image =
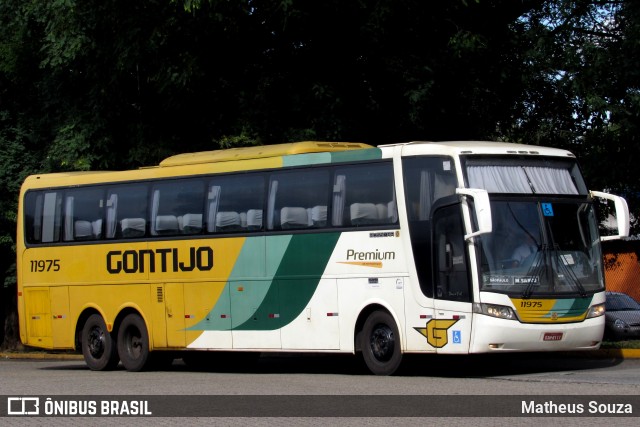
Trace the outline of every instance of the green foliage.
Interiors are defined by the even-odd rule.
[[[514,104],[513,119],[500,124],[500,133],[513,140],[567,148],[578,155],[592,189],[604,189],[626,196],[635,217],[634,233],[639,233],[640,203],[637,183],[640,179],[640,170],[634,165],[639,154],[638,133],[640,106],[638,99],[640,90],[640,3],[632,1],[611,2],[559,0],[544,2],[515,23],[514,28],[519,43],[524,49],[522,76],[526,79],[520,103]]]
[[[217,140],[214,141],[214,144],[220,149],[233,148],[240,147],[257,146],[262,145],[259,136],[255,135],[249,135],[244,129],[239,135],[223,136]]]
[[[88,152],[90,149],[92,141],[86,131],[76,129],[76,124],[62,126],[58,131],[55,138],[48,151],[48,155],[47,159],[50,163],[51,169],[58,170],[88,170],[90,169],[93,158]]]
[[[154,164],[173,153],[313,139],[360,141],[375,145],[410,140],[473,139],[501,139],[569,148],[579,156],[592,188],[624,193],[636,218],[640,218],[638,144],[640,116],[640,1],[604,2],[592,0],[466,0],[442,2],[415,0],[300,1],[286,0],[167,0],[86,2],[75,0],[2,0],[0,8],[0,247],[11,261],[19,185],[27,174],[53,171],[130,168]]]
[[[43,28],[42,50],[44,54],[41,64],[43,68],[48,68],[54,70],[65,67],[73,67],[77,59],[89,52],[94,48],[91,32],[94,22],[85,18],[90,18],[89,13],[84,12],[76,0],[55,0],[48,2],[33,2],[32,16]]]
[[[16,263],[14,262],[10,264],[10,265],[5,272],[5,277],[3,282],[3,286],[4,288],[15,289],[16,283],[17,285],[16,276]]]

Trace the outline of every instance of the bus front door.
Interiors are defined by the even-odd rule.
[[[469,348],[471,334],[472,314],[472,294],[471,283],[469,278],[468,259],[465,248],[463,220],[459,203],[438,208],[434,213],[433,250],[434,258],[434,294],[435,322],[431,331],[432,344],[438,353],[467,353]]]

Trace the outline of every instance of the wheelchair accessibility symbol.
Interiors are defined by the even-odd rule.
[[[461,331],[457,330],[453,330],[452,332],[453,344],[462,344]]]
[[[553,217],[554,215],[553,208],[551,203],[541,203],[543,214],[546,217]]]

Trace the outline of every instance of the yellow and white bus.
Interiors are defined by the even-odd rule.
[[[604,324],[604,273],[594,198],[608,198],[616,208],[619,237],[629,234],[629,215],[625,200],[616,196],[588,191],[574,156],[565,150],[494,142],[414,142],[376,147],[355,143],[303,142],[185,154],[164,159],[158,166],[129,171],[60,173],[29,176],[22,186],[18,219],[17,248],[19,324],[23,344],[48,349],[80,350],[92,370],[113,369],[120,361],[127,370],[140,371],[152,361],[180,357],[190,362],[223,352],[332,352],[361,354],[368,368],[375,374],[393,374],[405,353],[476,353],[597,349],[600,345]]]

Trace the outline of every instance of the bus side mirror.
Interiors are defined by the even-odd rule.
[[[456,188],[456,194],[460,194],[469,197],[473,198],[473,203],[478,230],[465,235],[465,240],[467,240],[478,235],[491,233],[492,229],[492,220],[491,211],[488,193],[485,189],[465,188]]]
[[[618,231],[618,235],[614,236],[601,236],[602,241],[618,239],[624,237],[628,237],[630,229],[630,218],[628,206],[626,201],[624,198],[607,193],[596,191],[591,191],[591,196],[599,198],[609,200],[614,202],[616,214],[616,219]]]

